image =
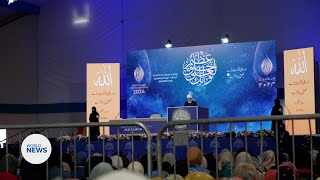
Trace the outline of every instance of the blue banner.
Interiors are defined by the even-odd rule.
[[[230,149],[230,138],[218,138],[218,141],[216,143],[215,138],[204,138],[203,141],[204,146],[202,151],[205,153],[216,153],[216,145],[219,154],[222,149]],[[95,153],[103,153],[103,141],[97,142],[92,142],[90,146],[87,142],[77,142],[76,147],[77,152],[83,151],[88,153],[89,147],[91,148],[90,150],[91,156]],[[134,140],[133,149],[134,147],[134,157],[136,160],[141,158],[147,151],[147,140]],[[260,138],[248,138],[248,144],[247,144],[250,155],[259,155],[261,145]],[[132,158],[132,141],[121,140],[119,143],[120,152],[126,156],[130,161]],[[110,141],[105,143],[105,155],[110,157],[117,154],[117,141]],[[262,147],[263,145],[263,151],[270,150],[275,150],[276,146],[274,137],[267,137],[263,139]],[[244,149],[246,144],[245,143],[245,138],[233,138],[232,141],[233,152],[236,152],[240,149]],[[163,154],[168,153],[173,153],[173,140],[162,140],[162,150]],[[176,147],[176,157],[179,161],[186,158],[187,149],[186,146]],[[70,152],[74,151],[74,143],[73,142],[69,143],[63,143],[63,152]],[[195,146],[201,148],[201,139],[189,139],[189,147]],[[157,141],[153,140],[152,147],[152,151],[156,153],[156,142]],[[56,144],[59,145],[59,143]]]
[[[276,67],[276,50],[275,41],[261,41],[257,42],[253,42],[226,44],[187,47],[163,49],[158,49],[131,51],[127,52],[127,91],[128,97],[127,104],[127,118],[149,118],[151,114],[158,113],[167,118],[167,107],[174,106],[183,106],[189,91],[193,92],[193,98],[198,104],[198,106],[209,108],[209,117],[213,118],[230,117],[264,116],[270,115],[273,105],[273,101],[277,96]],[[254,131],[260,130],[260,126],[259,122],[251,122],[247,124],[247,130]],[[232,127],[235,132],[244,130],[244,123],[234,123]],[[217,130],[221,132],[225,132],[229,130],[229,124],[219,124]],[[263,129],[271,129],[271,122],[263,122]],[[214,131],[213,126],[210,126],[210,131]]]

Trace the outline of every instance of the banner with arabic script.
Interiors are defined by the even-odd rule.
[[[253,42],[197,46],[163,49],[157,49],[130,51],[127,54],[127,113],[128,118],[147,118],[156,113],[160,114],[164,117],[167,117],[167,107],[174,106],[183,106],[187,99],[187,95],[190,90],[193,94],[193,99],[197,102],[199,107],[205,107],[209,109],[209,116],[213,118],[224,117],[240,117],[270,115],[273,105],[273,101],[277,96],[276,67],[276,54],[275,41],[260,41],[258,42]],[[260,129],[260,123],[247,123],[247,129],[255,131]],[[234,131],[239,131],[244,130],[244,123],[236,123],[232,125]],[[229,131],[229,124],[222,124],[218,126],[218,131]],[[263,122],[263,129],[271,129],[271,122]]]
[[[94,63],[92,64],[87,64],[87,122],[89,122],[89,118],[91,111],[91,107],[96,107],[97,111],[99,114],[99,122],[107,122],[110,120],[120,119],[120,63]],[[108,128],[105,128],[105,134],[108,134],[109,131]],[[102,128],[100,128],[100,134],[103,134]]]
[[[301,114],[315,114],[315,97],[314,74],[314,51],[312,47],[310,48],[296,49],[292,50],[284,51],[284,71],[285,93],[285,108],[286,114],[292,115]],[[309,125],[309,120],[300,120],[294,122],[294,134],[301,135],[310,134]],[[286,121],[286,128],[292,135],[292,121]],[[315,133],[315,120],[311,120],[311,128],[313,133]]]

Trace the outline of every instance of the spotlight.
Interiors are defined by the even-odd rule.
[[[166,48],[171,48],[172,47],[172,43],[171,40],[168,40],[166,44],[165,45]]]
[[[226,37],[221,38],[221,43],[224,44],[229,43],[229,36],[227,35],[224,36]]]

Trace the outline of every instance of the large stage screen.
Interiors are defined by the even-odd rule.
[[[120,63],[93,63],[91,64],[87,64],[87,122],[89,122],[89,116],[91,112],[91,107],[96,107],[97,111],[99,114],[99,122],[107,122],[110,120],[120,119]],[[106,126],[105,130],[105,134],[109,134],[109,130]],[[100,128],[100,134],[103,134],[102,128]]]
[[[292,115],[301,114],[315,114],[315,97],[314,74],[314,53],[313,48],[304,48],[302,49],[296,49],[292,50],[284,51],[284,71],[285,93],[285,108],[286,114]],[[299,135],[303,135],[310,134],[309,124],[309,120],[298,120],[294,122],[294,134]],[[292,135],[292,127],[293,129],[292,121],[286,121],[286,128]],[[311,125],[312,133],[315,133],[315,120],[311,120],[310,123]]]
[[[127,54],[127,91],[128,95],[127,106],[128,110],[127,113],[128,118],[149,118],[153,113],[158,113],[167,118],[167,107],[172,106],[183,106],[189,91],[193,91],[193,97],[200,107],[204,107],[209,108],[209,116],[212,118],[257,116],[270,115],[273,105],[273,101],[277,96],[276,67],[276,50],[275,41],[261,41],[255,42],[224,44],[186,47],[163,49],[156,49],[129,51]],[[260,123],[247,123],[248,130],[256,131],[260,129]],[[244,123],[237,123],[233,125],[233,130],[237,132],[244,129]],[[228,131],[229,124],[220,124],[217,130],[223,132]],[[271,129],[271,122],[263,122],[263,129]],[[213,132],[213,125],[209,129]]]

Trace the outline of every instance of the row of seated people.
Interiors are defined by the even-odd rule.
[[[317,179],[320,172],[320,157],[317,150],[312,150],[312,160],[309,149],[297,149],[295,156],[295,164],[292,163],[293,157],[290,153],[282,152],[279,156],[279,163],[276,162],[276,155],[272,150],[268,150],[257,156],[253,156],[241,149],[236,153],[232,153],[226,149],[223,150],[217,155],[211,153],[203,155],[201,151],[198,147],[191,147],[188,151],[187,160],[182,160],[176,161],[174,155],[170,153],[164,154],[162,165],[163,169],[161,177],[168,179],[174,178],[179,179],[196,179],[198,178],[203,179],[207,178],[212,179],[238,178],[246,180],[261,180],[259,179],[276,180],[278,175],[283,180],[291,179],[310,180],[313,174],[313,179]],[[86,152],[77,152],[76,157],[72,157],[73,153],[69,154],[65,153],[62,157],[62,177],[60,177],[60,156],[59,151],[53,151],[48,161],[48,173],[49,179],[69,179],[71,178],[83,180],[88,179],[97,179],[114,171],[118,171],[122,174],[129,173],[133,173],[143,178],[147,178],[147,156],[145,155],[138,161],[131,162],[124,156],[119,156],[115,155],[111,157],[105,157],[105,162],[103,162],[103,158],[101,154],[94,154],[90,159],[90,172],[89,169],[89,164]],[[0,178],[11,175],[22,180],[41,180],[46,179],[46,163],[38,165],[33,165],[22,159],[18,159],[14,156],[9,154],[7,158],[3,156],[0,162],[0,172],[6,172],[6,160],[8,157],[8,173],[1,173]],[[153,164],[152,178],[156,179],[160,176],[157,170],[157,160],[154,155],[152,164]],[[76,162],[76,173],[74,173],[74,162]],[[277,168],[277,163],[280,166]]]

